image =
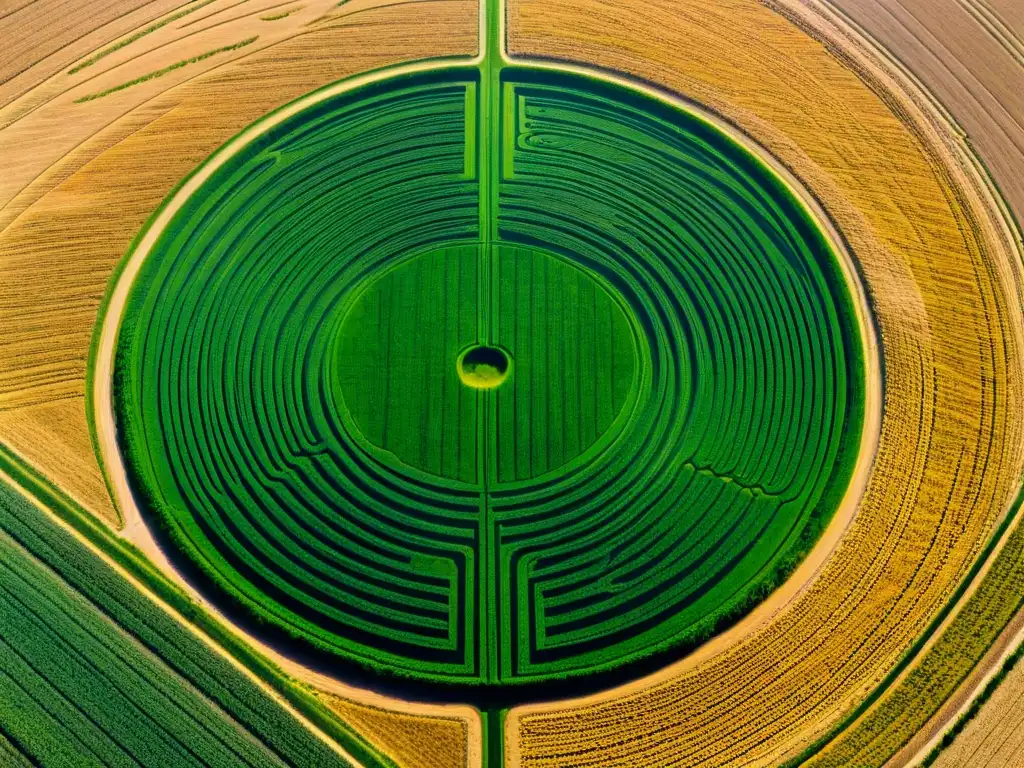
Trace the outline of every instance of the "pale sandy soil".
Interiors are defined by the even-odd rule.
[[[1021,468],[1021,417],[1011,409],[1021,389],[1018,258],[1008,231],[961,144],[924,98],[878,100],[893,81],[882,66],[839,36],[846,59],[875,84],[871,92],[819,46],[755,3],[651,2],[637,9],[599,0],[512,0],[512,53],[541,53],[632,73],[704,103],[772,150],[822,202],[858,257],[881,329],[886,372],[886,404],[876,469],[853,525],[812,584],[766,626],[727,647],[689,658],[637,686],[559,706],[523,707],[508,720],[514,765],[632,765],[673,761],[717,765],[777,763],[832,726],[878,682],[951,593],[1013,496]],[[989,463],[983,473],[977,458],[964,464],[965,449]]]
[[[1017,0],[962,0],[966,2],[972,2],[983,10],[987,10],[991,16],[995,16],[997,22],[1009,28],[1012,34],[1019,39],[1024,39],[1024,5]]]
[[[1024,220],[1024,87],[1024,40],[1021,36],[1024,19],[1024,3],[1006,0],[1002,4],[981,0],[829,0],[902,61],[953,114],[991,170],[1019,219]]]

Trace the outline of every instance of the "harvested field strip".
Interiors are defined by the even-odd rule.
[[[186,66],[200,62],[219,54],[240,49],[256,41],[259,36],[253,36],[237,43],[221,47],[178,62],[111,88],[75,99],[75,103],[81,103],[91,101],[126,89],[159,77]]]
[[[304,765],[311,756],[320,765],[344,765],[343,761],[223,659],[139,593],[66,532],[9,487],[2,486],[0,490],[0,606],[4,629],[0,646],[0,698],[9,705],[29,708],[32,727],[16,734],[23,747],[47,764],[65,750],[78,754],[81,765],[90,753],[108,764],[134,759],[144,765]]]
[[[245,675],[153,603],[70,534],[10,488],[0,486],[0,527],[122,626],[251,732],[260,734],[287,762],[304,765],[299,756],[305,749],[324,756],[330,766],[339,758]],[[121,540],[76,504],[9,455],[0,443],[0,470],[12,477],[64,521],[230,653],[352,754],[366,768],[390,765],[316,699],[220,625],[171,583],[135,548]]]
[[[1020,694],[1024,687],[1024,667],[1018,664],[1024,656],[1024,645],[1020,645],[1006,660],[998,672],[988,683],[968,709],[946,733],[921,764],[921,768],[936,765],[940,768],[959,768],[966,766],[981,768],[1005,766],[1024,753],[1024,701]]]
[[[35,2],[19,10],[0,17],[0,38],[5,44],[0,52],[0,108],[25,95],[35,87],[42,85],[52,76],[62,72],[84,57],[89,56],[97,47],[121,36],[130,34],[180,7],[183,0],[68,0],[60,2],[59,12],[54,13],[52,4],[45,2]]]
[[[1019,218],[1024,218],[1024,105],[1024,96],[1017,84],[1024,80],[1024,45],[986,4],[975,0],[958,0],[945,3],[941,13],[936,13],[935,3],[930,0],[902,0],[898,4],[875,0],[829,0],[837,8],[919,77],[927,88],[952,114],[991,169],[1010,206]]]
[[[386,710],[324,694],[321,699],[344,721],[351,724],[383,753],[390,757],[400,768],[466,768],[470,764],[471,736],[464,719],[426,718],[416,715]],[[502,768],[501,763],[493,765],[485,764],[484,768]]]
[[[141,38],[215,1],[213,0],[203,0],[189,5],[187,8],[161,20],[100,51],[69,70],[67,74],[72,75],[94,64],[103,58],[123,48]]]

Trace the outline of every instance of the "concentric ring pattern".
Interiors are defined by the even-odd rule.
[[[121,328],[115,382],[120,435],[135,491],[201,573],[211,594],[291,634],[298,642],[383,673],[468,685],[540,682],[631,666],[703,640],[765,596],[809,550],[844,494],[859,447],[863,404],[862,346],[843,273],[822,234],[788,189],[747,151],[694,115],[632,91],[575,75],[511,68],[501,73],[499,107],[490,118],[478,69],[454,69],[387,80],[323,100],[264,132],[225,162],[174,216],[144,263]],[[473,389],[459,381],[456,362],[467,348],[481,343],[506,351],[512,371],[496,389]]]

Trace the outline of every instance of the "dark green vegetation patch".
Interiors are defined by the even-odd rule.
[[[535,683],[617,670],[626,675],[694,645],[746,611],[780,582],[815,542],[845,491],[859,447],[863,401],[861,345],[842,272],[818,229],[780,181],[751,155],[701,119],[655,100],[583,77],[507,68],[493,79],[485,66],[395,79],[324,100],[266,132],[220,168],[174,217],[143,265],[120,336],[115,383],[123,447],[140,500],[218,598],[317,652],[387,674],[460,685]]]

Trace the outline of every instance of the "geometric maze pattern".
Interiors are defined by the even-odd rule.
[[[135,285],[120,333],[115,383],[120,434],[135,492],[201,572],[211,597],[287,631],[295,640],[383,673],[466,686],[542,682],[617,668],[704,640],[768,594],[812,546],[846,490],[859,445],[863,404],[862,350],[851,297],[835,254],[792,192],[750,153],[695,115],[629,90],[582,76],[521,68],[453,68],[395,78],[324,99],[253,139],[210,177],[162,231]],[[511,360],[511,375],[496,389],[472,389],[459,380],[455,360],[476,343],[500,347]]]

